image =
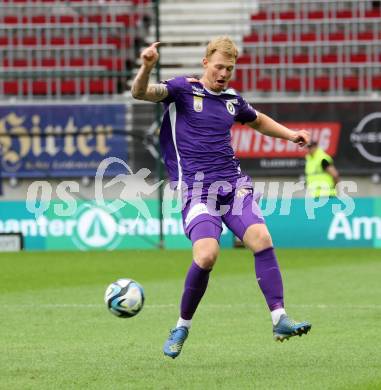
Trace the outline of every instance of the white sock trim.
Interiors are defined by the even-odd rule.
[[[276,325],[278,323],[281,316],[281,315],[286,314],[286,312],[284,308],[280,308],[271,312],[271,316],[273,325]]]
[[[176,327],[178,327],[183,326],[188,328],[188,330],[191,326],[191,324],[192,320],[186,320],[180,317],[178,318],[180,319],[178,319]]]

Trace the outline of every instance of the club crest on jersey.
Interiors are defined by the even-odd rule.
[[[203,108],[203,98],[199,96],[193,96],[193,103],[194,111],[198,112],[202,112]]]
[[[234,104],[230,101],[226,101],[226,107],[228,111],[231,115],[235,115],[235,109]]]

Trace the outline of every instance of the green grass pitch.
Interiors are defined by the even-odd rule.
[[[67,253],[36,253],[0,254],[0,389],[81,389],[206,389],[381,389],[381,354],[380,335],[381,313],[381,251],[366,249],[334,250],[277,250],[285,287],[286,309],[295,319],[312,321],[312,331],[306,336],[293,338],[281,344],[273,341],[270,317],[255,279],[251,254],[243,249],[223,250],[212,274],[208,290],[194,319],[191,331],[182,353],[175,361],[163,356],[162,347],[170,328],[176,323],[184,276],[191,258],[191,251],[146,251]],[[146,305],[139,315],[130,319],[119,319],[108,312],[102,300],[106,285],[120,277],[134,278],[145,287]]]

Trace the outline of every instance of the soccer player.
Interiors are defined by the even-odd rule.
[[[192,242],[193,260],[186,276],[177,325],[172,329],[163,349],[165,355],[175,358],[179,355],[189,332],[193,315],[206,290],[210,273],[217,259],[223,221],[254,255],[257,280],[271,312],[274,339],[282,341],[296,335],[306,334],[312,328],[309,322],[296,322],[288,317],[284,308],[282,279],[271,237],[257,203],[257,198],[250,178],[241,172],[239,161],[235,158],[231,143],[230,130],[234,122],[244,123],[263,134],[288,140],[303,146],[309,143],[310,137],[306,131],[292,131],[251,107],[236,91],[228,87],[238,54],[237,47],[229,37],[219,37],[209,42],[203,62],[204,73],[200,79],[177,77],[160,84],[149,84],[149,76],[159,57],[157,49],[160,42],[156,42],[141,52],[142,64],[132,84],[132,94],[134,98],[154,102],[164,102],[165,110],[160,135],[162,155],[171,181],[176,183],[183,196],[183,209],[182,213],[185,233]]]

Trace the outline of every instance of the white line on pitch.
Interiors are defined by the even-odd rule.
[[[35,304],[0,304],[0,308],[14,310],[19,308],[22,309],[32,308],[39,309],[47,309],[76,308],[100,308],[106,306],[103,304],[87,304],[73,303],[39,304],[33,303]],[[360,305],[350,304],[290,304],[286,307],[299,308],[324,309],[360,309],[381,310],[381,305],[373,304]],[[210,304],[206,303],[201,306],[207,308],[214,308],[218,309],[223,308],[227,308],[231,309],[238,308],[264,308],[265,304],[228,304],[224,303],[216,304]],[[160,309],[178,307],[178,304],[146,304],[144,308],[155,309]]]

